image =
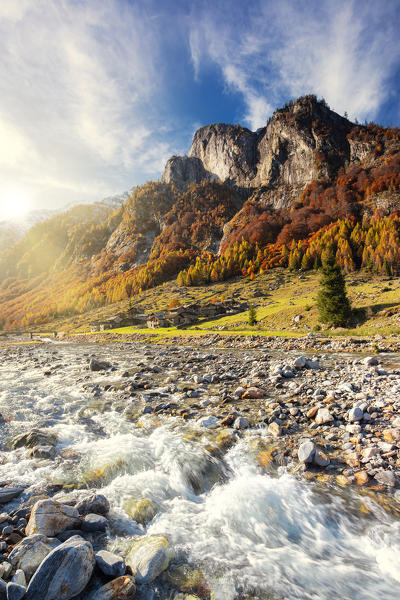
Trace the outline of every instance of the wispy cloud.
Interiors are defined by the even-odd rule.
[[[131,172],[131,184],[160,171],[160,158],[168,154],[168,142],[159,138],[156,108],[152,109],[152,99],[156,98],[163,83],[157,68],[160,57],[159,32],[153,18],[136,5],[124,1],[70,0],[1,0],[0,9],[0,130],[0,176],[10,185],[37,182],[36,194],[52,195],[55,203],[70,201],[71,186],[76,192],[75,200],[93,198],[100,188],[105,194],[120,190],[127,172]]]
[[[191,49],[194,68],[199,77],[202,61],[211,60],[218,64],[228,87],[241,92],[248,110],[244,117],[253,129],[264,124],[272,109],[286,98],[312,92],[325,98],[332,107],[339,112],[347,111],[350,115],[361,119],[374,117],[379,107],[387,98],[388,90],[387,83],[400,59],[400,46],[398,42],[399,6],[397,0],[387,0],[384,6],[370,0],[304,1],[280,0],[280,2],[254,2],[250,9],[237,6],[232,10],[228,3],[219,3],[215,9],[203,11],[192,19]],[[222,16],[225,9],[228,19]]]

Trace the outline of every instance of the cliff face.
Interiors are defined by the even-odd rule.
[[[265,127],[255,133],[243,127],[221,124],[209,125],[198,130],[195,134],[191,148],[187,157],[173,157],[168,161],[163,177],[164,182],[173,183],[182,190],[188,183],[214,179],[228,185],[251,190],[257,187],[271,188],[285,185],[303,187],[317,177],[329,177],[335,174],[340,166],[351,160],[351,151],[347,136],[353,126],[349,121],[330,110],[323,102],[318,102],[314,96],[306,96],[276,112]],[[353,156],[358,158],[366,153],[368,148],[353,147]],[[283,202],[277,198],[277,208]]]

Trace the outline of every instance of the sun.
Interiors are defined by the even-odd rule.
[[[30,196],[26,189],[14,187],[12,188],[7,188],[0,193],[0,220],[17,220],[23,217],[30,210]]]

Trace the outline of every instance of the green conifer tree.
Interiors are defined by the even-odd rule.
[[[322,267],[321,288],[318,294],[317,305],[319,312],[320,321],[336,327],[342,326],[346,326],[351,315],[351,307],[346,292],[345,285],[345,281],[340,268],[335,261],[334,255],[330,254],[324,261]]]
[[[255,307],[251,304],[249,305],[248,324],[251,326],[253,326],[257,324],[257,315]]]

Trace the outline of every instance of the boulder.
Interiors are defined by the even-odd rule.
[[[89,369],[94,372],[104,370],[106,370],[111,367],[111,363],[110,363],[106,361],[100,361],[96,359],[92,358],[89,363]]]
[[[79,518],[79,514],[76,508],[61,504],[51,499],[44,499],[37,502],[33,507],[29,521],[26,527],[26,535],[29,536],[35,533],[40,533],[46,536],[52,537],[67,529],[72,529],[78,527],[80,523]]]
[[[274,437],[278,437],[280,436],[282,432],[280,424],[274,421],[275,422],[270,423],[267,430],[269,435],[273,436]]]
[[[236,429],[244,429],[249,427],[249,420],[245,417],[241,416],[236,418],[233,424],[233,428]]]
[[[301,369],[306,367],[307,362],[307,358],[304,356],[298,356],[293,363],[293,366],[297,369]]]
[[[60,545],[60,541],[56,539],[47,537],[41,534],[35,534],[23,539],[12,551],[9,556],[9,560],[13,566],[23,570],[27,579],[29,580],[41,563],[53,549]]]
[[[112,553],[106,550],[102,550],[95,554],[96,562],[98,567],[106,576],[115,578],[124,575],[126,567],[125,562],[123,558]]]
[[[173,556],[173,551],[165,537],[157,536],[150,536],[142,538],[134,543],[126,559],[126,564],[131,568],[137,582],[141,584],[151,582],[161,573],[168,568],[170,562]]]
[[[28,456],[33,458],[46,459],[50,459],[54,458],[56,454],[56,450],[54,446],[47,445],[49,446],[36,446],[30,449],[28,453]]]
[[[95,514],[89,514],[85,516],[85,517],[82,523],[82,530],[86,532],[106,531],[108,525],[108,521],[104,516]]]
[[[378,365],[378,361],[376,357],[372,356],[367,356],[369,357],[364,358],[363,363],[365,366],[370,367]]]
[[[354,406],[349,410],[347,420],[350,422],[354,422],[359,421],[363,418],[363,414],[364,414],[362,410],[359,406]]]
[[[13,499],[18,496],[24,491],[24,487],[2,487],[4,488],[0,488],[0,504],[5,504],[9,502]]]
[[[313,462],[316,450],[316,446],[311,440],[307,440],[300,445],[298,451],[298,458],[300,462],[307,463],[311,463]]]
[[[91,577],[95,563],[95,558],[92,545],[79,536],[75,536],[54,549],[43,561],[30,581],[26,595],[26,600],[69,600],[83,591]]]
[[[320,425],[329,423],[333,421],[334,421],[334,417],[331,414],[327,408],[320,408],[317,413],[315,418],[315,422]]]
[[[136,589],[134,577],[127,576],[121,576],[109,582],[93,592],[89,595],[88,600],[131,600],[135,595]]]
[[[101,494],[94,493],[78,502],[75,507],[81,515],[84,514],[93,513],[105,516],[109,512],[110,508],[109,502],[105,496]]]
[[[201,418],[196,422],[200,425],[207,428],[212,428],[217,427],[219,423],[219,419],[214,416],[205,416]]]
[[[25,446],[30,448],[34,448],[36,446],[55,446],[57,443],[57,438],[56,434],[49,432],[45,430],[35,428],[28,432],[29,433],[24,433],[14,437],[11,443],[11,448],[14,449]]]
[[[135,521],[140,524],[145,525],[151,521],[155,517],[157,513],[157,508],[154,503],[150,500],[145,498],[137,499],[131,498],[127,498],[123,504],[123,508],[128,515]]]
[[[20,600],[24,597],[26,592],[26,588],[25,587],[18,584],[17,583],[9,582],[7,585],[7,600]]]

